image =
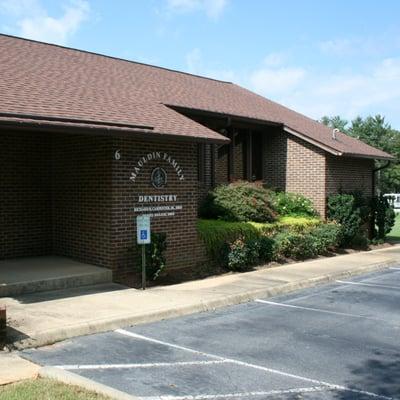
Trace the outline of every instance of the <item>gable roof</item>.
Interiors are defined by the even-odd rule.
[[[385,159],[393,159],[390,155],[339,132],[334,141],[331,129],[309,118],[232,83],[212,79],[139,63],[0,34],[0,123],[36,124],[40,126],[75,126],[90,129],[109,129],[137,133],[221,142],[227,142],[227,138],[172,109],[174,107],[197,110],[260,121],[282,124],[286,130],[334,154]]]

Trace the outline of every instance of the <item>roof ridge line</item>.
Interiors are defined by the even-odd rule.
[[[28,38],[21,37],[9,34],[1,33],[0,32],[0,36],[3,36],[26,41],[39,44],[56,47],[60,48],[79,52],[98,56],[116,60],[145,66],[159,69],[167,71],[200,78],[218,82],[229,84],[233,84],[233,82],[227,81],[222,80],[201,75],[195,74],[166,67],[159,66],[142,62],[126,59],[120,57],[108,55],[87,50],[79,49],[67,46],[37,40]]]

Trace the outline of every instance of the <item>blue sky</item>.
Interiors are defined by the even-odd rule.
[[[0,32],[69,46],[235,82],[314,118],[338,114],[350,120],[357,115],[382,114],[394,128],[400,129],[400,0],[279,0],[76,0],[0,0]]]

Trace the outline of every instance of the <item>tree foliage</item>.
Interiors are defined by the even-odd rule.
[[[400,131],[393,129],[390,124],[386,122],[385,117],[379,115],[369,116],[365,118],[358,116],[350,122],[338,116],[329,117],[327,116],[322,117],[321,122],[329,127],[338,129],[342,132],[350,136],[358,139],[374,147],[378,148],[391,154],[396,157],[396,161],[391,163],[390,167],[381,171],[380,178],[377,183],[378,188],[383,192],[400,192]],[[376,167],[383,165],[383,161],[376,161]]]

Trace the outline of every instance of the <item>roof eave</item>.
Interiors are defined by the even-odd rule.
[[[110,136],[111,135],[120,135],[134,137],[139,139],[154,140],[161,139],[188,142],[205,143],[226,144],[230,142],[230,139],[222,137],[218,138],[211,137],[174,134],[137,128],[126,128],[118,126],[93,125],[75,123],[71,124],[59,123],[55,121],[26,121],[6,120],[0,120],[0,130],[24,130],[61,133],[82,134],[94,134]]]
[[[336,156],[341,156],[344,154],[343,153],[332,148],[326,145],[312,139],[301,133],[290,128],[286,126],[283,126],[284,131],[295,136],[300,138],[305,141],[330,153]]]
[[[383,155],[369,155],[353,153],[343,153],[342,155],[345,157],[361,158],[365,159],[382,160],[394,161],[397,159],[396,158],[388,154],[387,156]]]
[[[379,160],[386,160],[393,161],[397,159],[389,154],[385,155],[367,154],[352,153],[339,151],[317,141],[313,140],[299,132],[292,129],[284,125],[284,130],[289,133],[302,139],[307,142],[316,146],[336,156],[350,157],[359,158]]]

